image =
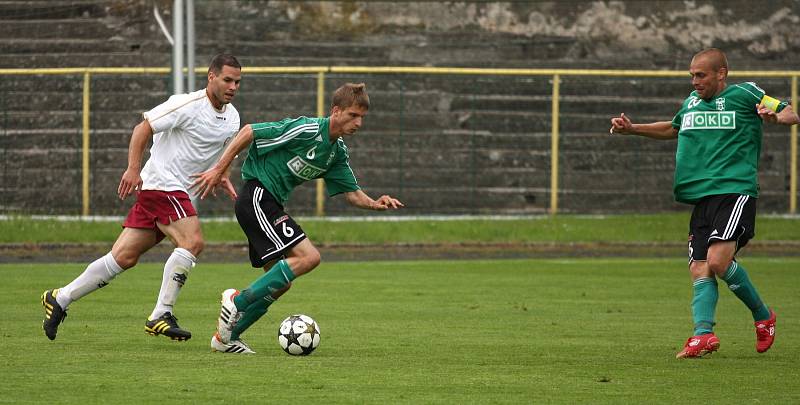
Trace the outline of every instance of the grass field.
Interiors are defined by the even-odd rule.
[[[690,210],[680,213],[668,213],[648,215],[620,215],[598,216],[561,215],[519,219],[463,219],[442,221],[422,219],[407,221],[361,221],[357,220],[331,221],[303,217],[299,222],[304,229],[317,243],[435,243],[458,242],[513,242],[517,243],[536,242],[672,242],[685,241],[690,214]],[[0,243],[85,242],[112,242],[120,231],[121,221],[71,221],[37,220],[24,217],[15,217],[0,221]],[[800,240],[800,217],[782,217],[761,215],[757,217],[756,240]],[[243,234],[236,221],[201,221],[205,238],[208,242],[243,242]]]
[[[182,325],[194,333],[194,339],[181,343],[145,335],[142,326],[154,303],[161,277],[159,264],[143,264],[121,275],[109,286],[73,304],[56,341],[48,341],[42,333],[39,297],[43,289],[63,285],[81,272],[85,264],[51,265],[0,265],[5,287],[1,299],[3,382],[0,386],[0,402],[46,403],[149,403],[183,401],[190,403],[233,401],[240,403],[614,403],[797,403],[800,399],[800,307],[795,286],[800,285],[800,258],[748,258],[743,262],[763,296],[778,312],[777,340],[771,351],[761,356],[754,351],[754,334],[750,314],[731,293],[721,288],[716,331],[722,342],[721,351],[700,360],[677,360],[673,357],[691,332],[690,287],[685,260],[628,259],[356,262],[323,263],[317,270],[295,282],[294,288],[271,308],[270,313],[243,336],[258,353],[249,357],[211,353],[207,343],[215,327],[219,293],[226,287],[242,288],[258,274],[246,264],[200,264],[183,290],[176,311]],[[286,316],[300,311],[317,319],[323,336],[319,349],[309,357],[291,357],[281,352],[276,340],[278,323]]]

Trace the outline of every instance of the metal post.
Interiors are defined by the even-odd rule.
[[[560,74],[553,74],[552,100],[551,125],[552,130],[551,135],[551,184],[550,211],[551,215],[555,215],[558,210],[558,194],[559,186],[558,182],[559,176],[559,104],[560,82]]]
[[[187,86],[188,92],[193,92],[195,89],[195,13],[194,0],[186,0],[186,26],[187,48]]]
[[[183,0],[174,0],[173,7],[173,35],[174,39],[173,52],[173,94],[180,94],[184,93],[183,77],[184,57],[184,5]]]
[[[798,172],[798,125],[792,125],[790,132],[790,202],[789,213],[794,215],[797,211]],[[798,110],[798,76],[792,76],[791,87],[792,108],[796,113]]]
[[[325,107],[324,103],[325,91],[324,85],[325,81],[325,72],[319,72],[317,76],[317,117],[325,117]],[[316,215],[321,217],[325,215],[324,204],[325,206],[324,180],[320,178],[316,180]]]
[[[84,73],[83,91],[82,131],[82,216],[88,216],[90,212],[90,191],[89,187],[90,181],[90,122],[89,118],[90,110],[90,74],[88,71]]]

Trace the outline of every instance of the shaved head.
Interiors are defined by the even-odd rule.
[[[691,62],[689,70],[692,77],[692,83],[698,96],[705,100],[709,100],[717,95],[727,87],[726,81],[728,73],[728,65],[726,56],[721,50],[714,48],[710,48],[696,53]]]
[[[709,48],[704,50],[703,50],[694,55],[693,60],[698,60],[702,59],[707,62],[714,71],[720,71],[723,67],[727,72],[728,68],[728,64],[726,56],[724,52],[719,49],[715,48]]]

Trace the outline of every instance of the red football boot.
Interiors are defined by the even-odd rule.
[[[775,336],[775,331],[776,315],[770,308],[770,319],[755,322],[756,334],[757,341],[756,342],[756,348],[757,352],[762,353],[766,352],[773,344]]]
[[[675,358],[698,358],[715,351],[719,349],[720,343],[719,339],[712,333],[700,335],[691,337],[688,339],[682,351],[677,354]]]

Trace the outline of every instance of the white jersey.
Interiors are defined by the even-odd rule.
[[[221,155],[227,142],[238,132],[240,125],[239,113],[232,104],[225,104],[221,112],[215,109],[206,95],[206,90],[202,89],[188,94],[173,95],[167,101],[144,113],[144,117],[149,123],[154,133],[150,156],[141,173],[143,183],[142,190],[179,191],[188,192],[188,188],[194,180],[191,175],[205,171],[215,164]]]

